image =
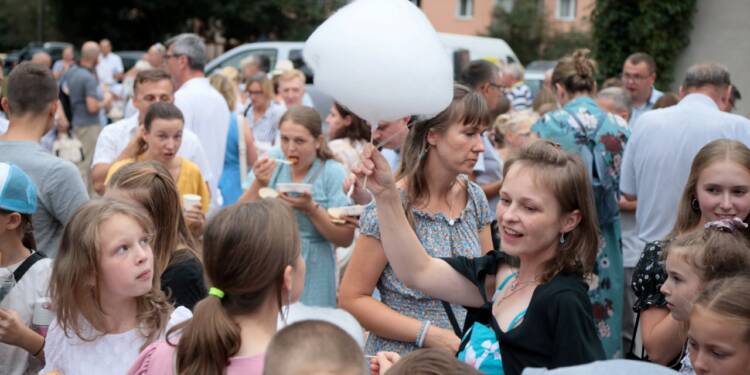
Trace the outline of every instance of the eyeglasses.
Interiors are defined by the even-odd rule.
[[[489,82],[490,86],[491,86],[498,89],[499,90],[504,91],[505,89],[505,87],[504,86],[493,82]]]
[[[173,58],[175,58],[180,56],[182,55],[176,54],[172,54],[166,53],[168,54],[164,54],[164,58],[168,60],[168,59]]]
[[[247,90],[248,94],[252,96],[253,95],[263,95],[264,93],[263,91],[259,91]]]
[[[640,82],[648,78],[648,76],[637,75],[633,75],[625,73],[622,73],[621,76],[622,81]]]

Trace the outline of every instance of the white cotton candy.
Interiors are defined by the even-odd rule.
[[[426,115],[437,114],[450,104],[453,92],[452,62],[450,56],[422,11],[407,0],[357,0],[339,10],[318,27],[306,42],[304,50],[305,62],[314,70],[316,86],[375,127],[379,121],[392,121],[410,115]]]

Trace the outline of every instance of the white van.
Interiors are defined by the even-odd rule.
[[[463,49],[468,50],[470,60],[487,59],[506,64],[518,63],[519,61],[515,54],[508,44],[503,39],[477,36],[443,33],[438,33],[439,37],[447,49],[452,53],[458,50]]]

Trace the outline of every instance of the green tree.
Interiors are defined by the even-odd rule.
[[[78,45],[87,40],[108,37],[117,49],[145,49],[151,44],[182,32],[196,32],[209,37],[209,31],[221,31],[225,37],[238,43],[259,40],[303,40],[334,10],[347,1],[343,0],[224,0],[220,1],[200,0],[112,0],[105,2],[94,0],[48,0],[62,38]],[[0,0],[18,2],[22,4],[22,0]]]
[[[40,1],[18,0],[0,0],[0,34],[0,51],[6,51],[23,47],[30,42],[37,40],[37,25],[39,14]],[[45,40],[54,40],[61,37],[54,26],[54,16],[49,6],[44,6],[42,10],[42,16],[44,36]]]
[[[545,37],[545,25],[543,12],[539,7],[539,1],[535,0],[516,0],[511,11],[507,12],[501,5],[494,8],[492,20],[488,30],[488,36],[495,37],[505,40],[509,44],[521,62],[525,64],[530,62],[539,58],[541,50],[541,46]]]
[[[689,44],[689,34],[692,27],[692,17],[696,9],[696,0],[642,0],[632,1],[610,0],[597,0],[595,9],[592,15],[593,27],[594,53],[599,65],[602,78],[617,76],[621,72],[623,61],[633,52],[645,52],[654,57],[657,67],[657,86],[665,87],[672,82],[675,62],[679,54]]]

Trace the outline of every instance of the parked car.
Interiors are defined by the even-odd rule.
[[[547,70],[554,68],[557,63],[555,60],[536,60],[528,64],[525,69],[524,80],[531,90],[534,97],[535,97],[541,89],[544,81],[544,76]]]
[[[145,52],[141,51],[129,50],[131,51],[115,51],[114,53],[119,56],[122,60],[123,65],[124,69],[124,72],[128,72],[138,61],[142,59]]]
[[[261,58],[264,63],[263,70],[269,72],[273,70],[279,60],[290,60],[296,69],[299,69],[306,73],[308,79],[308,83],[312,82],[312,73],[305,63],[302,56],[302,51],[304,47],[304,42],[259,42],[257,43],[248,43],[234,48],[217,57],[208,63],[205,69],[206,75],[210,75],[219,70],[225,67],[230,66],[240,69],[240,65],[241,61],[250,56],[255,55]]]
[[[4,72],[7,74],[19,63],[30,60],[34,54],[40,51],[46,51],[51,57],[53,62],[62,58],[62,51],[67,47],[73,45],[66,42],[50,42],[40,43],[32,42],[20,50],[14,51],[8,54],[5,59],[3,65]]]

